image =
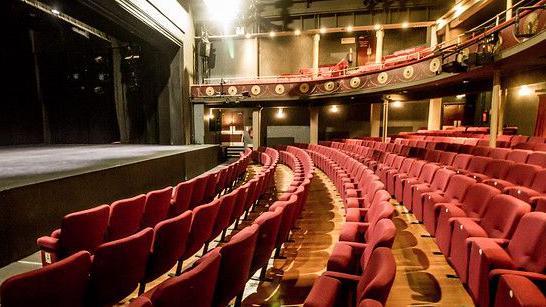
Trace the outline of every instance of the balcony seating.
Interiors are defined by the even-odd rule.
[[[85,250],[93,254],[98,246],[104,242],[109,217],[110,209],[107,205],[101,205],[94,208],[69,214],[63,218],[60,228],[52,232],[51,236],[40,237],[37,241],[39,248],[40,246],[42,263],[45,266],[67,257],[79,251]]]
[[[89,282],[89,274],[91,266],[91,257],[88,251],[79,251],[65,258],[39,269],[10,277],[1,284],[0,289],[1,304],[5,307],[36,306],[77,307],[81,307],[86,306],[85,297]]]
[[[134,197],[113,202],[110,206],[110,213],[107,234],[108,241],[118,240],[118,239],[127,237],[135,233],[140,230],[146,200],[146,196],[142,194]]]

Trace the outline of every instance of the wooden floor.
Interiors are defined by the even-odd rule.
[[[324,272],[329,255],[338,239],[340,230],[344,221],[344,213],[342,201],[335,187],[325,174],[317,169],[311,184],[309,196],[302,217],[297,223],[298,229],[294,230],[290,241],[284,244],[281,259],[271,259],[267,276],[271,281],[259,282],[257,279],[259,272],[248,282],[245,290],[243,306],[297,306],[303,303],[315,279]],[[398,230],[393,249],[397,264],[397,275],[386,306],[473,306],[471,299],[458,279],[448,278],[447,274],[455,274],[443,255],[433,255],[438,248],[433,239],[420,236],[428,234],[422,225],[411,223],[416,220],[412,214],[406,214],[404,207],[393,201],[396,211],[394,222]],[[275,176],[277,194],[281,194],[291,182],[292,174],[289,168],[279,164]],[[262,212],[267,210],[268,203],[264,202],[250,215],[249,220],[242,223],[239,230],[248,225]],[[147,291],[168,278],[166,274],[148,285]],[[185,268],[198,259],[199,253],[184,263]],[[258,170],[260,166],[251,166],[248,179]],[[136,296],[136,291],[125,300],[124,304]]]

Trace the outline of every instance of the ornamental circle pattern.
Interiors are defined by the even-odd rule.
[[[325,82],[324,87],[326,91],[330,91],[334,90],[335,84],[333,81],[331,81],[326,83]]]
[[[378,75],[377,79],[380,84],[385,84],[388,80],[389,77],[387,73],[386,72],[382,72]]]
[[[280,95],[284,94],[285,90],[285,89],[284,85],[280,84],[277,84],[275,88],[275,92],[279,95]]]
[[[361,79],[358,77],[354,77],[350,79],[350,85],[352,88],[356,88],[360,86],[361,82]]]
[[[261,86],[255,85],[251,87],[251,93],[255,96],[259,95],[261,92],[261,88],[259,87]]]
[[[412,78],[414,74],[414,70],[413,66],[408,66],[404,68],[403,74],[404,78],[408,79]]]
[[[305,94],[309,91],[310,87],[308,83],[301,83],[299,87],[299,91],[303,94]]]
[[[438,72],[440,68],[441,64],[441,62],[439,58],[436,58],[432,60],[429,65],[429,68],[431,72]]]
[[[228,89],[228,94],[232,96],[236,95],[238,91],[236,86],[230,86]]]
[[[205,92],[207,96],[213,96],[215,93],[215,91],[213,87],[210,86],[206,88]]]

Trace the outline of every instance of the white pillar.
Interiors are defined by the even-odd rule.
[[[388,99],[384,99],[383,104],[383,133],[382,138],[383,142],[386,142],[386,140],[388,133],[388,117],[389,107],[389,103]]]
[[[384,30],[382,29],[376,31],[376,45],[375,62],[378,64],[382,63],[383,52],[383,48]]]
[[[320,38],[320,34],[316,33],[313,37],[313,77],[317,77],[319,73],[319,52]]]
[[[428,126],[427,129],[430,130],[440,130],[441,128],[442,103],[442,98],[432,98],[434,99],[430,99],[429,106],[428,122]]]
[[[204,144],[205,132],[205,121],[204,108],[204,104],[194,104],[193,107],[193,112],[194,134],[194,143],[199,144]],[[210,121],[212,119],[207,119],[206,122]]]
[[[435,48],[437,46],[438,42],[437,30],[437,26],[436,25],[432,25],[430,29],[431,36],[430,39],[430,46],[431,48]]]
[[[381,114],[382,104],[378,103],[372,103],[370,106],[370,136],[373,137],[379,137],[380,135],[381,119]]]
[[[502,98],[501,81],[501,76],[500,71],[496,70],[494,72],[493,82],[492,97],[490,116],[490,127],[489,146],[495,148],[496,144],[498,132],[499,118],[499,114],[500,102]]]
[[[506,20],[508,20],[512,18],[512,11],[513,1],[511,0],[506,0]]]
[[[310,144],[318,144],[318,134],[319,114],[319,108],[315,107],[311,107],[310,110]]]
[[[253,149],[258,149],[261,145],[261,110],[253,110],[252,113],[252,126],[253,132],[252,130],[253,145]]]

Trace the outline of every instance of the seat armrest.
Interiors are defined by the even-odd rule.
[[[52,237],[48,236],[43,236],[37,239],[37,244],[41,250],[42,250],[46,252],[55,253],[58,251],[59,245],[59,239],[57,238]]]

